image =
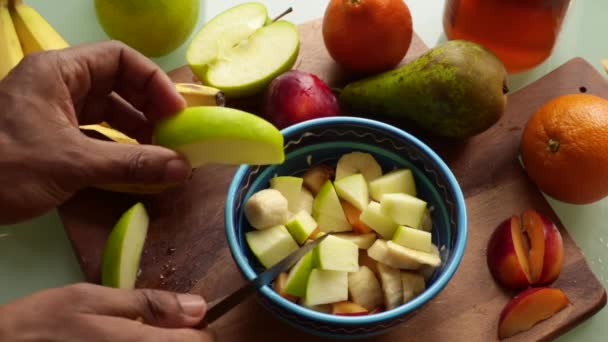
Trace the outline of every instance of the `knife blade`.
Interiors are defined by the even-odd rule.
[[[265,271],[231,294],[210,304],[204,318],[195,328],[204,328],[220,317],[234,307],[240,303],[250,295],[263,286],[269,284],[282,272],[286,271],[295,264],[298,260],[324,240],[330,234],[326,234],[304,245]]]

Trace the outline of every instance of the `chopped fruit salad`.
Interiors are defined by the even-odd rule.
[[[331,235],[305,255],[287,272],[281,274],[274,282],[273,287],[282,297],[316,311],[345,316],[368,315],[392,309],[410,301],[425,290],[427,280],[442,262],[438,248],[432,242],[432,224],[429,204],[417,196],[415,179],[411,170],[403,168],[384,172],[372,154],[357,151],[341,155],[335,168],[324,164],[311,167],[301,177],[289,176],[274,176],[269,183],[269,188],[258,191],[249,198],[244,207],[245,217],[253,229],[245,234],[250,249],[264,267],[269,268],[303,245],[324,234]]]

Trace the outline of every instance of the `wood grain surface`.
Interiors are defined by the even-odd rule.
[[[543,103],[557,95],[577,92],[584,86],[587,92],[608,98],[608,83],[583,59],[574,59],[524,89],[509,95],[507,109],[501,120],[487,131],[462,143],[446,142],[418,135],[443,157],[456,176],[465,194],[468,214],[469,236],[463,260],[453,279],[439,295],[408,321],[386,334],[368,340],[375,341],[474,341],[497,341],[497,325],[500,312],[512,294],[499,288],[492,279],[486,265],[486,244],[493,229],[506,217],[532,207],[546,214],[556,222],[563,236],[565,252],[565,262],[560,278],[552,285],[562,289],[573,303],[552,318],[539,324],[529,331],[515,336],[511,341],[532,341],[551,340],[580,323],[605,305],[606,295],[602,285],[591,271],[583,255],[542,195],[528,179],[517,161],[519,139],[527,118]],[[210,165],[195,170],[192,179],[183,185],[158,195],[136,196],[89,189],[80,192],[58,209],[87,281],[99,282],[101,252],[107,235],[120,214],[136,201],[143,200],[151,216],[151,224],[143,255],[137,286],[203,294],[210,300],[226,295],[240,286],[244,282],[232,259],[225,240],[223,215],[226,193],[236,166]],[[253,296],[216,322],[212,328],[220,341],[325,341],[284,324],[263,309]],[[302,44],[296,68],[314,73],[334,87],[361,76],[346,73],[335,65],[325,50],[320,33],[320,20],[300,25]],[[428,47],[416,36],[404,63],[424,52]],[[184,67],[169,73],[174,81],[196,81],[188,68]],[[260,100],[256,98],[227,104],[236,107],[245,107],[254,111]]]

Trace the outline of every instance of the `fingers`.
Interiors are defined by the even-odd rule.
[[[146,116],[150,121],[154,122],[185,107],[185,100],[179,94],[170,78],[153,62],[135,50],[122,43],[114,41],[86,44],[66,49],[59,54],[59,66],[62,71],[62,76],[72,95],[75,103],[88,97],[92,103],[87,109],[104,107],[99,105],[98,101],[113,90]]]
[[[82,319],[84,320],[82,330],[84,330],[82,336],[91,336],[92,333],[100,340],[110,340],[116,342],[138,342],[142,341],[151,342],[211,342],[215,340],[209,331],[180,328],[176,328],[172,329],[156,327],[141,323],[135,320],[130,320],[116,317],[92,315],[83,315]]]
[[[83,136],[81,154],[77,162],[82,165],[87,165],[86,169],[79,166],[76,170],[81,173],[82,186],[109,184],[175,184],[183,182],[190,176],[192,169],[188,161],[176,152],[159,146],[135,144],[124,144],[88,138]]]
[[[180,294],[166,291],[145,289],[129,290],[112,288],[90,284],[79,284],[67,288],[74,293],[75,300],[79,300],[79,311],[85,313],[128,318],[132,320],[143,320],[143,323],[159,327],[176,328],[182,328],[191,327],[199,323],[206,313],[207,304],[201,296],[189,294]]]

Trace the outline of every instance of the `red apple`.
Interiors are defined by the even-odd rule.
[[[528,330],[541,321],[549,318],[566,307],[569,303],[569,300],[561,290],[556,288],[541,287],[539,288],[530,288],[522,292],[509,301],[502,311],[499,319],[498,332],[499,338],[506,338],[521,332]]]
[[[489,241],[487,249],[487,261],[489,269],[497,282],[505,287],[513,289],[520,289],[529,286],[530,282],[530,275],[528,259],[528,253],[525,245],[520,223],[519,217],[514,215],[500,224],[493,233]]]
[[[264,114],[267,119],[276,126],[281,129],[300,122],[312,119],[323,117],[336,116],[340,113],[338,101],[327,84],[315,75],[310,73],[297,70],[290,70],[276,77],[269,85],[265,93],[264,100]]]
[[[366,309],[360,305],[353,302],[347,301],[341,301],[343,302],[332,303],[332,314],[336,315],[347,316],[354,316],[367,315],[368,313],[367,309]]]

